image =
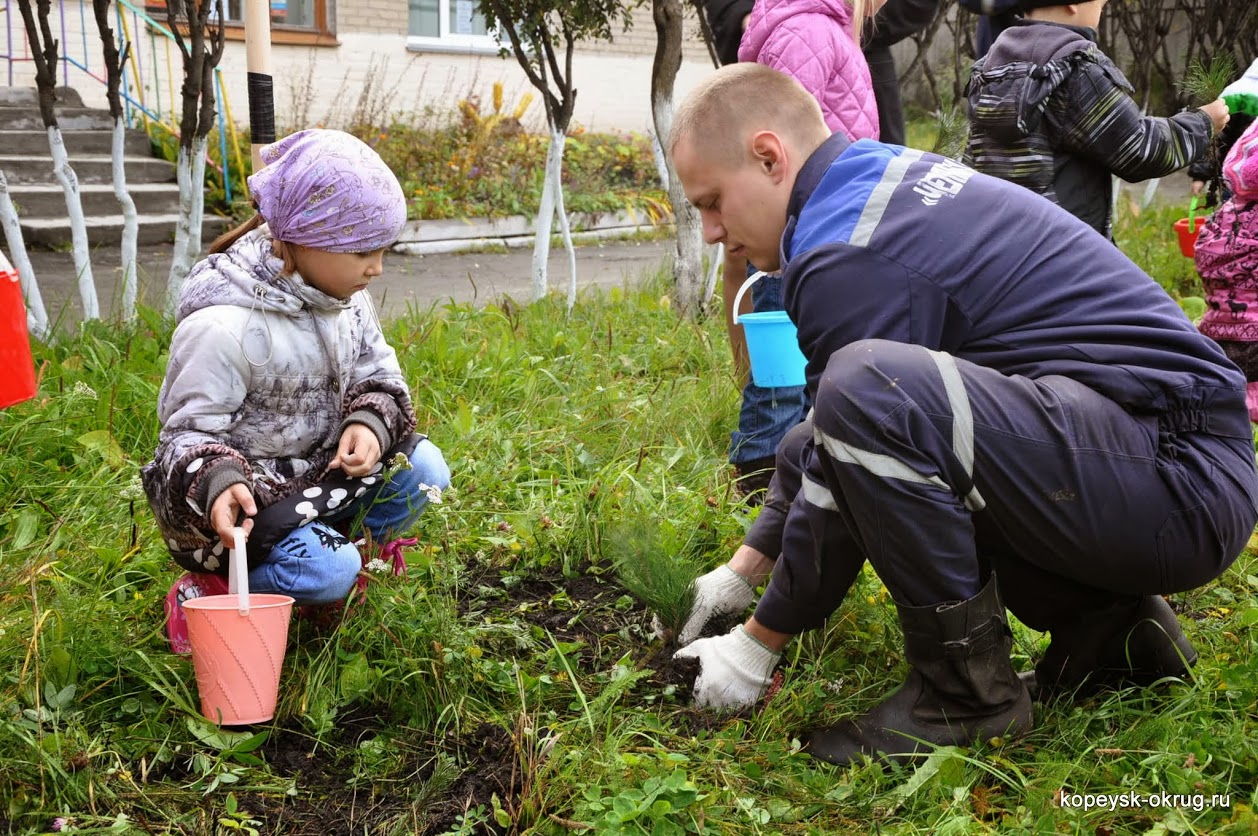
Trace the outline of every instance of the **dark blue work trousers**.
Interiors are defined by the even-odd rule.
[[[777,537],[783,554],[755,614],[768,627],[792,634],[817,625],[837,607],[866,559],[899,603],[919,606],[971,598],[994,570],[1007,606],[1030,627],[1047,631],[1122,599],[1194,589],[1220,576],[1243,550],[1258,520],[1258,483],[1252,439],[1204,429],[1176,430],[1170,416],[1133,414],[1089,388],[1061,375],[1032,379],[1008,375],[914,345],[868,339],[836,351],[819,381],[813,418],[788,436],[779,450],[778,475],[747,543],[772,556]]]

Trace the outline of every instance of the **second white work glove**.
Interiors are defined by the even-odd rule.
[[[764,693],[771,682],[773,670],[781,656],[747,633],[740,625],[726,635],[697,640],[675,653],[673,658],[698,659],[701,665],[700,672],[694,684],[694,702],[696,706],[723,709],[742,709],[753,705]]]
[[[711,620],[718,617],[741,613],[755,600],[755,592],[750,583],[726,564],[696,579],[693,585],[694,601],[689,615],[677,636],[677,643],[684,646],[692,642],[700,635]],[[662,626],[657,618],[653,621],[657,634],[663,636]]]

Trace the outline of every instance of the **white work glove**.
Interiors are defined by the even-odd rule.
[[[726,564],[696,579],[693,585],[694,601],[690,614],[676,637],[679,645],[688,645],[697,638],[712,619],[742,612],[755,600],[755,592],[750,583]],[[666,638],[664,626],[656,615],[651,622],[656,635],[661,638]]]
[[[781,656],[747,633],[741,624],[726,635],[697,640],[675,653],[673,658],[698,659],[702,667],[694,685],[694,705],[701,708],[741,709],[751,706],[763,695],[772,680],[772,672]]]

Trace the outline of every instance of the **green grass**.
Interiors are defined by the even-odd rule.
[[[638,544],[710,567],[728,558],[751,518],[730,492],[724,452],[738,396],[720,321],[681,323],[658,276],[637,288],[583,296],[570,318],[556,297],[531,306],[440,307],[388,323],[426,430],[444,450],[455,474],[453,489],[422,519],[408,577],[373,582],[366,602],[334,632],[295,624],[276,723],[244,732],[220,732],[199,718],[193,668],[167,652],[161,632],[161,600],[175,575],[134,478],[156,443],[155,405],[170,327],[150,311],[132,328],[91,325],[80,335],[37,351],[43,381],[38,399],[0,413],[0,659],[5,659],[0,697],[0,831],[46,833],[59,816],[84,832],[207,833],[414,833],[440,820],[446,833],[1168,833],[1254,834],[1258,763],[1257,558],[1248,551],[1219,582],[1176,599],[1201,658],[1191,680],[1156,695],[1139,691],[1039,710],[1036,730],[1021,741],[939,752],[916,771],[838,770],[799,753],[800,732],[871,705],[903,676],[898,627],[883,588],[867,572],[828,626],[793,643],[783,690],[755,716],[713,720],[690,711],[677,691],[654,683],[649,615],[618,583],[614,566]],[[1056,806],[1060,791],[1204,793],[1230,796],[1229,808],[1082,811]],[[1160,260],[1173,235],[1157,212],[1124,219],[1120,241],[1158,263],[1164,285],[1177,294],[1192,289],[1174,259]],[[1024,665],[1044,638],[1019,628],[1015,656]],[[498,758],[507,791],[473,793]],[[440,800],[470,798],[456,818]]]

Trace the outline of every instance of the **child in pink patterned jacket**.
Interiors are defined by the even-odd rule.
[[[879,138],[879,122],[874,92],[868,67],[858,41],[864,20],[875,13],[885,0],[757,0],[739,48],[739,61],[764,64],[793,77],[816,98],[831,131],[844,134],[853,140]]]
[[[1251,421],[1258,422],[1258,124],[1256,120],[1234,145],[1224,161],[1222,175],[1233,195],[1204,224],[1196,245],[1196,265],[1206,291],[1207,310],[1199,326],[1201,332],[1217,341],[1230,359],[1239,366],[1248,381],[1246,398]]]

